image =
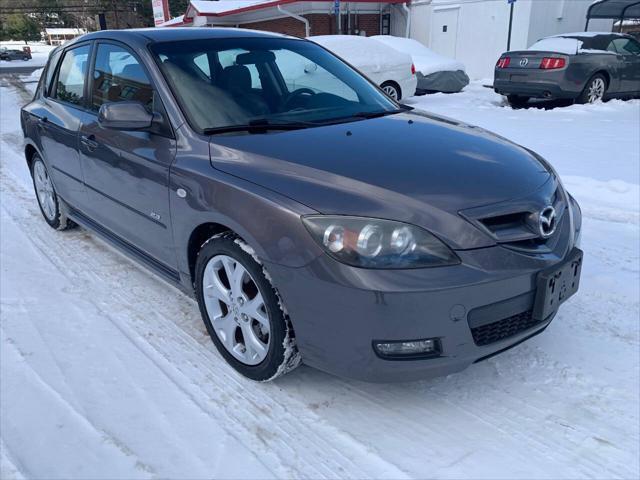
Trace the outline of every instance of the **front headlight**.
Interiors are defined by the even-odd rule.
[[[460,260],[453,251],[433,235],[421,228],[405,223],[380,219],[346,216],[331,216],[316,215],[303,217],[303,223],[316,241],[330,256],[343,263],[358,267],[382,269],[398,269],[432,267],[459,264]]]

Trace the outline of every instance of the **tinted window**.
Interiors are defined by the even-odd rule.
[[[616,50],[623,55],[636,55],[640,54],[640,44],[639,44],[628,39],[617,39],[612,42],[615,46]]]
[[[85,75],[87,68],[90,48],[89,44],[69,50],[65,53],[60,66],[56,86],[55,97],[60,100],[79,105],[83,104],[83,95],[85,79]]]
[[[44,95],[48,96],[51,91],[52,86],[52,82],[60,56],[61,50],[58,49],[52,52],[49,59],[48,64],[44,73],[41,79],[41,87]]]
[[[336,57],[312,42],[282,38],[227,38],[157,43],[151,46],[161,69],[192,125],[200,130],[240,127],[263,122],[271,124],[299,124],[304,121],[306,126],[354,118],[370,113],[381,114],[397,112],[398,106],[379,91],[357,72]],[[209,69],[205,67],[204,55],[209,59]]]
[[[102,104],[110,102],[129,101],[140,101],[151,112],[153,108],[153,90],[150,82],[139,61],[126,48],[111,44],[98,44],[95,65],[93,76],[93,83],[91,99],[91,108],[97,111]]]

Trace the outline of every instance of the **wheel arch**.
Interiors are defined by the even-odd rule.
[[[242,239],[242,236],[240,235],[231,228],[223,224],[214,222],[205,222],[196,226],[191,233],[187,245],[187,259],[191,284],[194,285],[195,279],[195,267],[199,251],[205,242],[215,235],[226,232],[234,233]]]
[[[25,158],[30,173],[31,171],[34,156],[37,154],[40,155],[40,154],[34,145],[28,142],[25,146],[24,150]]]

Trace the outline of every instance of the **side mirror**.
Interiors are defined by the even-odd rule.
[[[318,67],[316,63],[307,63],[304,68],[304,72],[308,74],[316,71]]]
[[[151,128],[154,116],[146,110],[141,102],[127,101],[125,102],[104,103],[100,108],[98,116],[98,123],[104,128],[118,130],[141,130]]]

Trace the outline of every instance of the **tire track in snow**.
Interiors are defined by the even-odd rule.
[[[394,465],[372,455],[370,450],[354,439],[293,402],[284,405],[270,397],[267,392],[277,390],[275,385],[258,385],[242,378],[226,364],[214,349],[206,334],[195,302],[174,288],[153,293],[155,302],[149,299],[149,284],[141,288],[135,286],[138,281],[164,283],[118,252],[126,262],[101,261],[100,257],[111,254],[113,250],[102,243],[92,241],[92,237],[82,230],[59,233],[53,231],[42,221],[34,199],[2,165],[1,175],[4,193],[3,210],[23,228],[28,227],[30,241],[71,281],[79,294],[88,299],[107,317],[181,389],[190,399],[211,416],[224,416],[224,428],[232,435],[239,427],[244,430],[244,436],[235,436],[241,442],[248,437],[258,439],[263,446],[261,454],[271,459],[269,467],[285,476],[316,478],[359,478],[365,476],[404,478],[406,474]],[[170,320],[174,316],[188,323],[192,334],[185,333],[184,327]],[[290,409],[303,415],[294,418]],[[167,296],[176,298],[176,302],[167,301]],[[167,316],[159,314],[168,308]],[[176,312],[175,304],[181,305]]]

